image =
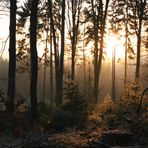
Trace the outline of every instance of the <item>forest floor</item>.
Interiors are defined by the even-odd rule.
[[[17,114],[17,116],[13,117],[11,115],[4,113],[5,114],[0,114],[0,148],[109,148],[113,147],[120,148],[143,148],[141,147],[147,148],[146,146],[144,147],[146,141],[148,137],[143,137],[145,136],[138,137],[132,133],[121,128],[107,129],[105,127],[101,127],[88,123],[87,125],[77,128],[66,128],[62,130],[57,129],[53,127],[49,127],[43,128],[43,123],[31,125],[29,120],[28,120],[21,115],[23,114]]]
[[[142,142],[143,138],[135,137],[130,133],[124,130],[118,129],[111,130],[107,130],[103,131],[102,128],[95,128],[90,130],[86,129],[83,129],[69,128],[59,131],[54,130],[50,129],[45,132],[44,132],[40,129],[38,129],[38,127],[25,131],[22,128],[18,127],[13,130],[14,131],[6,129],[2,132],[0,134],[0,148],[143,148],[147,148]],[[143,145],[138,145],[141,144]]]

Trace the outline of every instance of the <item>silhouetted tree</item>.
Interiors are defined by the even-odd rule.
[[[84,11],[87,23],[89,19],[89,25],[87,28],[88,37],[88,41],[93,41],[94,43],[94,52],[93,50],[94,56],[94,96],[97,101],[98,95],[99,79],[101,68],[103,55],[103,51],[104,39],[105,30],[107,14],[108,10],[109,0],[103,1],[104,0],[97,1],[99,0],[95,1],[91,0],[90,2],[89,0],[85,2],[89,3],[88,4],[87,8]]]
[[[53,4],[51,0],[48,0],[49,10],[50,24],[51,27],[50,28],[53,41],[54,53],[55,67],[55,75],[56,89],[56,99],[58,98],[59,90],[59,54],[57,48],[57,39],[56,35],[55,24],[53,12]]]
[[[53,54],[52,41],[52,35],[50,31],[50,105],[52,110],[53,104]],[[51,27],[51,26],[50,25],[50,27]]]
[[[56,89],[56,104],[58,105],[62,103],[63,94],[62,93],[63,80],[64,66],[64,60],[65,36],[65,0],[62,0],[62,2],[58,0],[54,1],[54,3],[50,0],[48,0],[49,10],[50,21],[52,37],[53,41],[54,51],[55,67]],[[58,51],[58,46],[60,45],[57,45],[59,40],[59,36],[61,40],[61,44],[60,47],[61,51]],[[63,13],[61,14],[60,15],[60,10]]]
[[[60,58],[59,73],[59,92],[58,96],[59,94],[58,98],[58,102],[61,104],[63,100],[62,90],[63,84],[63,80],[64,66],[64,52],[65,48],[64,50],[65,46],[65,0],[62,0],[62,13],[61,20],[62,18],[61,27],[61,51]]]
[[[121,1],[113,0],[111,4],[111,8],[109,12],[109,19],[111,27],[110,30],[112,34],[113,34],[116,39],[119,35],[117,37],[117,35],[120,29],[121,31],[123,27],[122,23],[123,24],[124,15],[123,14],[124,9],[123,5]],[[115,79],[116,71],[116,50],[120,50],[122,49],[117,49],[115,44],[114,46],[113,44],[112,55],[112,98],[115,102],[116,94],[116,77]]]
[[[130,30],[129,35],[134,35],[132,34],[136,35],[137,41],[137,50],[136,63],[136,67],[135,78],[136,80],[139,79],[140,71],[140,58],[141,50],[142,30],[143,25],[144,27],[144,22],[146,22],[146,20],[147,16],[146,16],[148,12],[146,8],[147,7],[147,3],[146,0],[136,0],[134,1],[127,1],[127,3],[126,3],[129,10],[128,11],[128,23]],[[128,47],[128,52],[130,48],[131,50],[131,46]],[[128,37],[128,41],[130,41],[129,39]],[[130,43],[129,44],[130,46]]]
[[[72,59],[71,70],[71,77],[73,81],[75,78],[75,57],[77,45],[78,37],[79,30],[80,20],[80,14],[82,6],[82,0],[71,0],[70,2],[69,0],[68,6],[69,4],[68,8],[69,6],[69,11],[71,11],[71,19],[69,15],[69,18],[70,31],[71,47],[71,54],[72,52],[71,59],[72,57],[71,61]]]
[[[135,25],[137,25],[136,31],[137,39],[137,51],[136,66],[136,73],[135,78],[138,79],[139,79],[140,71],[140,59],[141,43],[141,39],[142,25],[144,18],[144,14],[146,7],[146,0],[135,0],[136,12],[137,17],[137,21],[135,21]]]
[[[36,44],[37,40],[37,31],[36,33],[37,27],[37,18],[38,4],[39,0],[33,0],[32,2],[31,9],[30,26],[30,45],[31,61],[31,74],[30,91],[31,107],[31,111],[32,121],[34,121],[34,120],[37,116],[37,83],[38,71],[38,67],[37,50]]]
[[[10,104],[10,108],[9,108],[11,112],[14,112],[14,107],[15,91],[15,78],[16,62],[16,11],[17,7],[16,5],[17,1],[15,0],[10,0],[10,26],[9,30],[10,29],[9,33],[10,37],[9,44],[9,63],[8,80],[8,95]]]

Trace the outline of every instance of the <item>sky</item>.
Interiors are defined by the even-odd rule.
[[[7,38],[9,34],[9,14],[8,16],[9,13],[8,12],[4,12],[4,14],[1,10],[0,13],[0,53],[1,55],[1,51],[3,48],[4,43],[2,42],[6,41]],[[7,42],[5,50],[3,57],[7,57],[8,55],[7,51],[8,53],[8,42]]]
[[[9,32],[9,12],[2,12],[0,8],[0,38],[1,40],[4,36],[4,38],[7,37],[7,36]]]
[[[4,10],[5,9],[1,6],[3,5],[0,5],[0,54],[1,56],[1,51],[3,47],[3,42],[6,41],[7,38],[9,34],[9,11],[8,9]],[[7,40],[6,48],[4,52],[3,57],[8,58],[8,42]],[[18,7],[25,1],[23,0],[18,0]]]

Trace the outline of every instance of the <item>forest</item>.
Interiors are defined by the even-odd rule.
[[[148,0],[0,0],[0,148],[113,148],[129,148],[144,148],[148,147]]]

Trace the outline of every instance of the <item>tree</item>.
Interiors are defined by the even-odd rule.
[[[63,83],[63,79],[64,65],[64,51],[65,45],[64,47],[65,41],[65,0],[62,0],[62,16],[61,31],[61,51],[60,58],[59,73],[59,93],[58,100],[61,105],[63,98],[62,91]]]
[[[113,0],[111,4],[111,8],[109,12],[109,20],[111,28],[110,26],[109,30],[110,30],[112,35],[113,35],[115,39],[117,38],[117,34],[121,29],[122,31],[124,19],[124,9],[123,5],[124,7],[122,0],[121,1]],[[116,45],[114,44],[112,48],[112,98],[115,102],[116,94],[116,77],[115,79],[116,71],[116,50],[120,50],[121,49],[116,49]]]
[[[124,20],[125,24],[125,65],[124,78],[124,86],[126,89],[127,75],[127,58],[128,44],[128,11],[127,0],[125,1],[126,3],[125,16],[125,22]]]
[[[37,32],[36,34],[37,26],[37,9],[39,0],[33,0],[32,2],[31,9],[30,26],[30,45],[31,61],[31,74],[30,91],[31,107],[31,113],[32,121],[34,121],[34,120],[37,116],[37,84],[38,70],[38,66],[37,49],[36,45],[37,39]]]
[[[53,104],[53,54],[52,56],[53,52],[52,49],[53,51],[52,46],[52,35],[50,31],[50,105],[52,110]],[[51,27],[51,26],[50,25],[50,27]]]
[[[53,41],[54,53],[55,67],[55,75],[56,89],[56,103],[58,102],[59,90],[59,54],[57,48],[57,39],[56,35],[55,24],[53,12],[53,4],[51,0],[48,0],[49,12],[50,21],[50,25],[51,33]],[[59,22],[58,23],[59,25]]]
[[[56,104],[58,105],[62,103],[63,97],[62,90],[63,82],[64,64],[64,60],[65,36],[65,0],[64,0],[61,2],[57,0],[58,1],[54,1],[54,5],[51,0],[48,0],[49,9],[49,13],[51,29],[52,36],[54,49],[55,68],[56,88]],[[58,51],[57,43],[58,44],[59,37],[60,35],[61,43],[61,51],[62,52]],[[62,16],[60,13],[61,10],[60,5],[62,8]]]
[[[16,62],[16,13],[17,7],[16,5],[17,1],[15,0],[10,0],[10,26],[9,30],[10,28],[9,35],[10,33],[9,48],[9,62],[8,79],[8,96],[10,100],[9,99],[10,103],[10,111],[13,112],[14,112],[14,107],[15,91],[15,78]]]
[[[70,0],[70,2],[69,0],[67,4],[68,8],[68,15],[69,34],[71,45],[70,49],[71,47],[71,79],[74,80],[75,78],[75,68],[76,58],[75,60],[76,50],[78,42],[79,29],[80,23],[80,14],[82,6],[82,0]]]
[[[45,6],[46,9],[45,20],[44,24],[45,22],[45,27],[44,25],[45,29],[44,29],[46,33],[45,45],[44,54],[44,64],[43,79],[43,102],[45,102],[46,90],[46,74],[47,60],[48,45],[49,35],[48,36],[49,31],[49,15],[47,10],[48,10]]]
[[[128,8],[128,22],[130,29],[129,35],[131,35],[132,37],[133,34],[136,35],[137,40],[136,53],[137,53],[136,60],[136,67],[135,76],[135,80],[139,80],[140,72],[140,62],[141,46],[142,32],[142,28],[144,25],[144,23],[147,17],[147,15],[146,17],[147,13],[146,9],[147,11],[146,5],[147,7],[146,3],[147,4],[146,0],[136,0],[134,1],[130,1],[128,2],[127,0],[126,4]],[[129,46],[128,47],[128,52],[131,48],[131,46],[130,46]],[[129,38],[128,37],[128,42],[129,40],[130,41]],[[129,43],[129,44],[130,45],[130,42]]]
[[[89,20],[87,30],[86,32],[89,34],[88,37],[88,42],[91,41],[95,42],[94,43],[94,52],[93,50],[94,56],[94,96],[97,102],[98,94],[99,78],[101,69],[103,54],[104,37],[106,24],[107,13],[108,11],[109,0],[103,1],[102,0],[98,1],[99,0],[95,1],[91,0],[92,1],[87,1],[87,2],[89,6],[89,10],[88,7],[83,11],[85,11],[84,13],[87,21],[88,20]]]
[[[146,0],[135,0],[136,12],[138,20],[136,22],[135,20],[135,25],[137,25],[136,31],[137,39],[137,51],[136,66],[136,70],[135,79],[139,79],[140,71],[140,59],[141,43],[141,39],[142,25],[144,18],[144,12],[146,8]]]

